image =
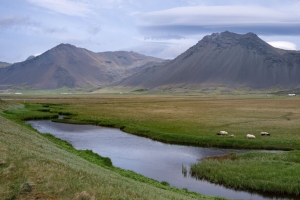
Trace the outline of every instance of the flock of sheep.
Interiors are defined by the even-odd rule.
[[[250,139],[255,139],[256,138],[255,135],[251,134],[247,134],[247,138]],[[220,135],[228,135],[228,132],[226,131],[221,131],[216,134]],[[267,132],[261,132],[261,134],[260,132],[261,136],[269,136],[271,135]],[[236,137],[233,135],[233,134],[229,136],[231,137]]]

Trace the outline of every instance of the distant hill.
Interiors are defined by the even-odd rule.
[[[114,82],[122,79],[145,68],[164,61],[164,60],[139,54],[134,52],[119,51],[115,52],[106,52],[96,53],[83,48],[78,48],[69,44],[61,44],[34,58],[28,59],[23,62],[16,63],[6,68],[0,69],[0,85],[23,85],[38,89],[55,89],[63,87],[67,87],[72,88],[76,87],[97,86]]]
[[[0,60],[0,68],[2,68],[7,67],[11,65],[10,63],[2,62]]]
[[[29,60],[35,58],[35,57],[36,56],[32,55],[30,56],[25,60]]]
[[[217,33],[204,37],[203,39],[173,60],[169,62],[165,65],[146,69],[119,82],[117,85],[126,86],[138,87],[150,89],[163,86],[196,85],[223,85],[228,87],[245,86],[258,89],[279,87],[282,88],[292,88],[300,86],[300,51],[291,51],[274,48],[262,40],[254,33],[241,34],[237,34],[226,31],[227,32]]]

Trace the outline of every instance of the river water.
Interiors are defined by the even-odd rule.
[[[194,163],[205,157],[210,156],[227,154],[231,152],[241,153],[246,151],[242,150],[207,148],[167,144],[151,140],[151,139],[140,137],[123,132],[118,129],[108,128],[90,125],[80,125],[57,123],[46,120],[26,121],[30,125],[42,133],[49,133],[72,144],[77,149],[88,149],[102,156],[110,158],[114,166],[133,171],[153,179],[160,181],[166,181],[172,186],[182,188],[201,193],[206,195],[217,196],[233,199],[251,199],[255,200],[276,199],[293,199],[288,198],[264,195],[242,191],[237,191],[201,180],[197,180],[188,174],[182,173],[182,166],[184,166],[189,170],[189,166]]]

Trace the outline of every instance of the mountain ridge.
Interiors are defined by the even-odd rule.
[[[275,48],[262,40],[255,33],[239,34],[226,31],[221,33],[214,33],[205,37],[196,44],[163,66],[144,70],[121,81],[117,85],[122,86],[141,87],[151,89],[165,86],[188,85],[223,85],[231,87],[243,86],[260,89],[277,87],[288,88],[300,86],[300,52],[296,51],[284,50]]]
[[[2,62],[0,60],[0,68],[4,68],[10,66],[11,64],[12,63]]]
[[[120,80],[146,67],[144,65],[149,66],[165,61],[162,59],[156,58],[132,52],[121,51],[111,52],[100,52],[96,53],[83,48],[79,48],[70,44],[64,44],[62,43],[48,50],[42,54],[31,59],[26,60],[22,62],[14,64],[6,68],[0,69],[0,85],[16,85],[24,85],[36,89],[55,89],[63,87],[68,87],[70,88],[79,87],[100,86]]]

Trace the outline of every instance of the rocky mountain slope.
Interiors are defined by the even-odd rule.
[[[141,87],[150,89],[163,86],[196,85],[223,85],[229,87],[244,86],[254,88],[273,88],[277,87],[284,88],[292,88],[300,86],[300,51],[291,51],[274,48],[253,33],[242,34],[237,34],[226,31],[221,33],[215,33],[205,37],[195,45],[164,66],[148,68],[121,81],[118,85],[126,86]]]
[[[163,61],[162,59],[150,57],[133,52],[120,51],[114,52],[107,52],[95,53],[91,51],[68,44],[61,44],[34,58],[28,59],[23,62],[17,63],[5,68],[0,68],[0,86],[5,86],[14,85],[18,86],[22,85],[38,89],[55,89],[63,87],[73,88],[78,87],[97,86],[114,82],[122,79],[147,67],[154,65]]]
[[[2,62],[0,60],[0,68],[2,68],[7,67],[11,65],[10,63]]]
[[[35,58],[35,57],[36,56],[32,55],[30,56],[25,60],[29,60]]]

